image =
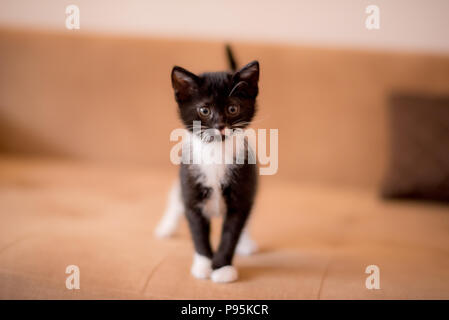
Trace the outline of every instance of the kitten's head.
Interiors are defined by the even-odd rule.
[[[224,129],[242,129],[249,125],[255,114],[256,104],[256,98],[258,93],[259,65],[258,61],[253,61],[234,73],[222,72],[204,73],[200,75],[196,75],[183,68],[176,66],[172,69],[171,79],[175,94],[175,98],[179,107],[179,112],[181,119],[188,130],[192,131],[193,121],[200,121],[202,130],[207,129],[214,129],[224,138]]]

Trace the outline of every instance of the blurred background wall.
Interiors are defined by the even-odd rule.
[[[382,178],[388,156],[388,97],[392,92],[403,91],[413,93],[449,94],[449,18],[449,0],[420,1],[401,0],[253,1],[183,1],[179,0],[159,1],[51,0],[33,1],[1,0],[0,8],[0,152],[4,154],[62,157],[81,160],[140,165],[176,170],[169,160],[169,150],[175,144],[168,140],[171,130],[180,126],[173,97],[169,76],[172,66],[178,64],[196,73],[208,70],[225,70],[224,42],[231,41],[240,65],[258,58],[261,64],[259,111],[253,127],[279,129],[279,176],[297,181],[316,181],[328,183],[376,187]],[[372,3],[380,7],[380,30],[369,30],[365,27],[366,7]],[[68,30],[65,26],[67,4],[77,4],[80,10],[80,30]]]
[[[287,0],[280,1],[268,0],[230,0],[226,1],[208,0],[193,0],[189,1],[177,0],[158,1],[134,0],[123,1],[117,0],[1,0],[0,25],[64,30],[65,8],[68,4],[75,4],[79,6],[81,14],[81,31],[86,31],[171,37],[191,37],[218,40],[234,40],[310,44],[324,46],[341,46],[361,48],[374,48],[402,50],[414,50],[449,53],[449,43],[447,35],[449,28],[449,1],[443,0],[321,0],[309,1]],[[381,28],[375,32],[365,29],[364,23],[367,16],[365,8],[372,4],[379,6],[381,17]]]

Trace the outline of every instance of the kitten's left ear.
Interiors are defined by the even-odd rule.
[[[259,70],[259,65],[258,61],[254,61],[249,63],[234,74],[233,79],[235,86],[231,92],[232,95],[234,92],[243,91],[253,98],[257,96],[258,92]]]
[[[178,66],[174,66],[172,70],[171,77],[172,82],[172,86],[175,92],[175,97],[178,102],[188,100],[198,87],[198,83],[199,79],[196,75],[185,69]]]

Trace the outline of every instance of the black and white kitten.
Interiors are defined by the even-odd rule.
[[[188,156],[201,154],[201,159],[219,156],[221,161],[209,161],[182,163],[180,169],[180,180],[176,182],[170,193],[168,206],[164,215],[156,230],[156,236],[163,237],[172,235],[177,227],[179,217],[186,214],[194,244],[195,250],[191,272],[195,277],[205,279],[210,277],[214,282],[234,282],[238,277],[237,271],[232,265],[234,253],[249,255],[257,250],[256,244],[251,240],[245,227],[254,201],[257,185],[257,170],[255,161],[248,161],[252,154],[246,139],[234,139],[249,125],[255,114],[258,91],[259,65],[257,61],[253,61],[237,71],[231,48],[227,47],[227,51],[231,72],[213,72],[196,75],[178,66],[173,67],[171,78],[180,117],[188,132],[188,141],[183,147],[183,156],[187,150]],[[218,249],[214,252],[210,243],[210,217],[223,216],[223,222],[221,238]],[[201,130],[194,131],[193,121],[201,124]],[[243,154],[243,161],[236,161],[236,154]],[[228,144],[232,144],[230,148],[226,148]]]

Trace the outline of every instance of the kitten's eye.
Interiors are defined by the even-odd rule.
[[[200,115],[200,116],[207,117],[211,114],[211,112],[209,108],[203,106],[198,109],[198,111]]]
[[[229,106],[227,110],[230,115],[234,115],[238,114],[239,110],[239,106],[237,105],[232,105],[230,106]]]

